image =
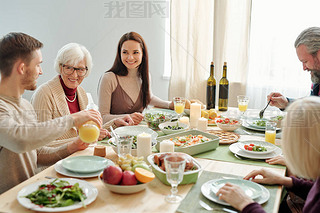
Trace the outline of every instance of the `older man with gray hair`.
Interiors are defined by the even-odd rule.
[[[320,84],[320,27],[311,27],[306,29],[302,32],[300,34],[297,38],[294,44],[298,58],[302,62],[303,70],[310,71],[311,78],[312,84],[311,91],[311,95],[316,96],[320,96],[319,86]],[[275,106],[281,109],[285,109],[288,105],[293,100],[285,97],[281,93],[273,92],[268,95],[268,102],[271,98],[270,106]]]

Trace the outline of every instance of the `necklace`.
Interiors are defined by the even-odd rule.
[[[73,100],[70,100],[65,94],[65,98],[67,99],[67,101],[71,103],[75,101],[77,96],[77,93],[75,93],[75,96]]]

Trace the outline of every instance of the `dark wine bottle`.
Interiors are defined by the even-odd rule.
[[[227,62],[224,62],[223,71],[223,75],[221,79],[220,78],[219,87],[219,100],[218,107],[219,111],[227,111],[228,107],[228,97],[229,85],[229,81],[227,79]]]
[[[207,109],[215,108],[216,92],[216,81],[214,77],[214,66],[213,62],[211,62],[210,69],[210,76],[207,81],[207,91],[206,95],[207,103]]]

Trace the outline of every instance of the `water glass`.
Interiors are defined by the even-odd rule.
[[[270,143],[275,144],[276,133],[277,123],[273,121],[268,121],[266,122],[265,137],[265,141]]]
[[[124,157],[128,154],[131,154],[132,143],[133,141],[133,136],[122,136],[117,139],[117,146],[118,156],[121,157],[121,156]]]
[[[177,189],[178,184],[183,180],[183,178],[186,162],[185,158],[177,154],[171,154],[167,156],[166,156],[164,160],[165,164],[167,181],[171,184],[171,194],[166,196],[165,200],[170,203],[180,203],[182,199],[181,195],[177,195],[178,190]]]

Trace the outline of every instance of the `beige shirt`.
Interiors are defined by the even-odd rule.
[[[110,114],[112,93],[115,91],[118,85],[116,77],[113,72],[106,72],[101,78],[99,85],[98,92],[99,100],[98,98],[99,109],[105,123],[113,118],[122,117],[126,114],[120,114],[114,115]],[[135,102],[138,98],[142,82],[137,73],[130,73],[126,76],[117,76],[120,85],[130,98],[132,100]],[[165,101],[157,97],[152,94],[150,88],[151,100],[150,105],[162,108],[169,108],[170,101]],[[149,85],[151,89],[151,84],[149,84]]]
[[[34,175],[37,167],[37,161],[43,163],[53,163],[69,155],[66,145],[55,148],[44,147],[44,145],[58,137],[60,137],[68,130],[73,127],[73,120],[71,116],[66,116],[45,122],[38,123],[33,107],[28,101],[22,98],[16,98],[0,95],[0,178],[0,194]]]

